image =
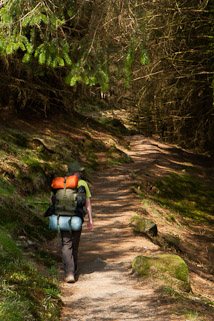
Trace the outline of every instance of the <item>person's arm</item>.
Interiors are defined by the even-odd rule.
[[[92,211],[91,201],[90,198],[86,198],[86,208],[89,219],[87,224],[88,230],[92,230],[93,226]]]

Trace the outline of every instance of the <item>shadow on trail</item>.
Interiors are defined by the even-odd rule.
[[[68,289],[72,294],[67,294],[66,307],[63,320],[85,320],[89,321],[104,320],[114,321],[119,320],[142,320],[146,321],[157,320],[161,321],[170,320],[186,320],[182,313],[182,304],[179,310],[177,297],[171,298],[169,294],[164,297],[162,289],[145,280],[139,286],[134,276],[130,274],[132,261],[137,255],[144,254],[146,250],[145,244],[150,252],[154,255],[163,252],[161,248],[145,237],[134,235],[130,225],[130,218],[135,215],[142,206],[141,200],[131,190],[138,173],[143,177],[143,173],[149,173],[149,177],[157,178],[174,170],[188,170],[195,166],[202,169],[201,160],[209,164],[208,171],[212,167],[207,158],[198,160],[195,156],[190,153],[182,151],[176,148],[157,143],[149,139],[136,137],[132,141],[132,148],[129,154],[133,159],[133,163],[113,167],[96,173],[93,178],[91,186],[92,198],[92,205],[94,216],[94,228],[91,232],[87,231],[87,218],[84,226],[80,242],[79,257],[79,271],[77,277],[78,282]],[[194,302],[190,299],[184,302],[187,310],[190,305],[194,311]]]
[[[113,301],[112,298],[115,295],[120,297],[121,294],[119,293],[122,289],[118,286],[119,288],[118,293],[111,293],[108,295],[103,296],[102,293],[98,296],[94,297],[87,295],[79,301],[70,302],[68,306],[71,311],[75,311],[78,306],[78,315],[72,314],[72,320],[82,320],[81,317],[83,314],[85,318],[84,320],[107,320],[111,321],[120,320],[125,320],[129,321],[134,320],[142,320],[146,321],[157,320],[161,321],[170,320],[177,320],[175,319],[184,320],[181,315],[179,319],[178,303],[176,298],[170,298],[163,297],[163,293],[162,290],[158,290],[154,291],[154,297],[151,296],[151,291],[143,293],[138,293],[139,295],[135,297],[135,300],[131,301],[127,305],[127,302],[123,300],[117,300]],[[126,289],[131,292],[126,294],[132,296],[132,290],[129,288]],[[177,313],[173,313],[173,307],[176,312]],[[182,304],[180,308],[182,314]],[[195,303],[188,300],[193,304]],[[69,318],[70,314],[67,315]],[[85,310],[87,306],[87,311]]]
[[[211,179],[214,174],[214,162],[213,157],[208,156],[195,153],[172,146],[159,142],[158,143],[150,139],[146,139],[142,137],[136,136],[132,141],[132,151],[130,155],[134,160],[133,168],[138,169],[151,171],[151,174],[158,178],[160,174],[168,170],[185,170],[191,173],[194,171],[194,174],[200,176],[200,174],[206,177],[206,179]]]
[[[209,157],[201,156],[167,145],[160,143],[156,143],[150,139],[135,137],[132,142],[132,147],[130,154],[133,158],[134,162],[128,164],[115,166],[104,171],[100,172],[98,171],[92,182],[92,204],[95,215],[95,226],[92,233],[87,232],[83,233],[81,241],[81,250],[86,261],[93,260],[98,257],[104,259],[124,258],[126,249],[120,249],[120,244],[129,243],[129,238],[134,236],[129,225],[131,216],[137,215],[139,209],[142,208],[141,200],[137,198],[136,194],[131,192],[131,187],[134,185],[136,177],[143,174],[150,174],[148,180],[152,175],[152,179],[159,178],[161,174],[166,174],[170,171],[177,170],[194,171],[199,173],[199,166],[201,169],[201,173],[204,174],[204,168],[203,164],[206,164],[207,173],[211,171],[213,165]]]

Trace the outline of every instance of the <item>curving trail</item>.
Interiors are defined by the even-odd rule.
[[[79,258],[79,273],[77,283],[68,285],[61,280],[62,298],[64,305],[61,321],[81,321],[110,320],[114,321],[135,320],[145,321],[149,320],[160,321],[188,320],[183,316],[173,313],[173,304],[162,297],[159,287],[150,281],[139,282],[131,273],[131,263],[138,254],[159,253],[159,247],[147,239],[134,235],[129,225],[130,218],[134,215],[140,206],[140,202],[130,190],[132,183],[131,172],[148,169],[160,156],[160,149],[164,146],[151,140],[146,139],[141,136],[133,136],[131,140],[131,148],[129,154],[133,159],[134,163],[98,172],[94,178],[91,187],[94,218],[94,228],[92,232],[87,231],[85,223],[80,245]],[[161,150],[161,152],[167,154],[167,148]],[[64,275],[61,269],[61,278]]]

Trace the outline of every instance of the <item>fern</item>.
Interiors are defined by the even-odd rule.
[[[39,55],[38,60],[40,64],[44,64],[46,60],[46,50],[42,50]]]
[[[92,40],[86,33],[83,37],[74,24],[75,17],[82,13],[76,5],[76,1],[70,1],[62,2],[58,0],[49,1],[48,4],[44,1],[39,2],[36,0],[29,1],[25,0],[14,1],[10,0],[5,0],[4,5],[0,10],[0,54],[5,55],[13,55],[18,49],[22,56],[21,58],[23,63],[31,63],[32,60],[37,61],[41,68],[46,65],[51,68],[65,68],[68,75],[65,81],[70,86],[74,86],[78,83],[83,83],[89,86],[99,85],[103,91],[109,90],[109,81],[108,64],[110,64],[108,56],[108,45],[105,45],[105,40],[99,41],[94,41],[93,46],[90,45]],[[140,48],[139,41],[141,36],[141,42],[145,41],[145,37],[142,34],[142,22],[137,28],[137,33],[134,29],[132,34],[128,33],[130,43],[125,55],[123,70],[126,84],[128,87],[132,79],[132,72],[137,50]],[[149,64],[148,55],[142,45],[140,60],[143,65]],[[82,11],[86,17],[86,13],[91,13],[91,5],[86,4]],[[122,71],[119,76],[122,77]],[[92,46],[95,49],[91,50]]]
[[[24,63],[26,63],[30,62],[32,56],[28,53],[27,53],[23,56],[22,61]]]

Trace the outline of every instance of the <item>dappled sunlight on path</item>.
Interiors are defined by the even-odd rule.
[[[176,314],[175,301],[164,297],[158,285],[149,280],[139,281],[131,273],[131,263],[137,255],[157,254],[161,253],[160,248],[145,237],[134,235],[130,226],[130,219],[142,206],[141,201],[131,192],[133,171],[145,171],[153,165],[155,175],[160,175],[160,168],[156,167],[162,153],[168,157],[169,152],[165,145],[161,144],[156,145],[152,140],[148,140],[140,136],[133,136],[131,140],[131,149],[128,153],[134,161],[133,163],[114,167],[96,173],[91,185],[94,220],[94,229],[90,233],[86,228],[86,223],[84,226],[80,244],[79,259],[79,270],[77,282],[73,284],[67,284],[61,281],[62,297],[64,305],[61,321],[86,321],[103,320],[122,321],[127,320],[162,321],[189,320],[184,315]],[[169,159],[161,171],[167,172],[167,166],[173,161]],[[63,279],[63,273],[61,269],[61,279]]]

